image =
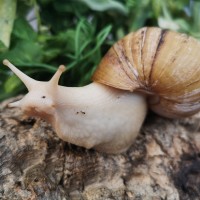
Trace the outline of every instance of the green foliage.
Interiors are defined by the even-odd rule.
[[[200,2],[196,0],[141,0],[50,0],[0,0],[1,9],[0,10],[0,22],[1,26],[0,35],[0,63],[3,59],[7,58],[28,75],[38,80],[49,80],[52,75],[60,64],[66,64],[68,71],[62,76],[61,85],[78,86],[84,85],[90,82],[91,76],[103,56],[113,43],[131,31],[134,31],[143,26],[157,26],[186,33],[200,39]],[[0,100],[22,92],[26,89],[19,79],[5,67],[1,64],[0,71]],[[31,9],[34,14],[31,20],[29,16]],[[34,29],[31,24],[34,19],[35,21]],[[10,8],[10,12],[6,11]]]
[[[16,11],[16,0],[0,0],[0,24],[1,30],[3,26],[3,30],[0,31],[0,38],[1,44],[2,44],[6,47],[8,47],[10,43],[10,37],[12,30],[13,25]]]

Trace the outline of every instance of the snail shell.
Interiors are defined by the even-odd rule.
[[[135,32],[129,34],[114,44],[104,57],[100,63],[99,66],[93,76],[93,80],[116,88],[132,91],[140,91],[146,94],[150,108],[160,115],[172,118],[189,116],[199,111],[200,109],[200,42],[195,39],[184,34],[153,27],[144,27]]]

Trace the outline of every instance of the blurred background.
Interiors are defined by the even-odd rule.
[[[68,69],[62,77],[60,84],[67,86],[80,86],[85,85],[90,82],[91,76],[103,56],[114,42],[115,42],[130,32],[138,29],[144,26],[154,26],[186,33],[200,40],[200,0],[100,0],[18,0],[0,0],[0,62],[6,58],[8,59],[21,70],[35,79],[43,81],[49,80],[60,64],[66,65]],[[25,92],[26,89],[21,81],[6,67],[1,64],[0,65],[0,101],[6,98]]]

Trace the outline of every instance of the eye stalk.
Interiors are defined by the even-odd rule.
[[[22,82],[24,83],[28,90],[29,91],[33,88],[36,83],[36,82],[40,82],[33,79],[28,76],[15,67],[15,66],[6,59],[4,61],[3,59],[3,64],[10,68],[15,74],[15,75],[19,77]]]
[[[50,82],[51,85],[56,86],[57,86],[59,81],[60,77],[62,74],[66,69],[64,65],[60,65],[57,70],[56,72],[49,82]]]
[[[40,81],[37,81],[31,78],[22,72],[18,69],[11,63],[6,59],[4,61],[3,59],[3,64],[10,68],[20,79],[25,85],[29,91],[35,86],[37,82],[39,83]],[[55,74],[53,76],[49,82],[52,87],[53,87],[57,86],[59,81],[60,77],[62,74],[66,69],[64,65],[60,65],[57,70]]]

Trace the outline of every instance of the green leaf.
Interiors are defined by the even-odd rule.
[[[128,13],[128,9],[121,3],[117,1],[113,0],[100,0],[102,1],[96,0],[79,0],[77,1],[83,2],[91,9],[96,11],[100,11],[115,10],[125,15],[129,14]]]
[[[187,20],[185,20],[181,18],[179,19],[174,20],[175,23],[178,24],[179,28],[180,26],[180,31],[182,31],[188,33],[190,30],[190,25],[185,21]]]
[[[4,84],[4,91],[7,93],[9,93],[13,91],[20,86],[18,85],[21,85],[21,81],[17,76],[13,75],[9,77]]]
[[[62,50],[58,48],[52,49],[54,48],[52,48],[48,49],[48,50],[43,52],[43,57],[46,61],[47,62],[51,61],[53,59],[59,55],[61,51]]]
[[[152,0],[152,4],[153,12],[157,18],[158,17],[159,17],[160,14],[162,9],[162,1],[164,0]]]
[[[3,52],[5,52],[8,48],[4,45],[3,41],[0,40],[0,53]]]
[[[16,0],[0,0],[0,34],[0,39],[5,46],[8,47],[9,47],[10,43],[10,36],[12,31],[14,19],[15,19],[16,9]]]
[[[38,44],[31,41],[22,40],[18,40],[18,42],[15,47],[11,50],[0,54],[0,60],[7,59],[11,60],[12,62],[20,64],[20,63],[29,62],[39,62],[41,59],[42,54],[41,49],[41,48]]]
[[[193,18],[194,22],[193,24],[193,28],[195,32],[200,32],[200,2],[196,1],[195,2],[194,0],[192,9],[193,13]]]
[[[13,31],[13,35],[17,37],[18,39],[29,40],[36,40],[37,36],[37,34],[32,28],[30,25],[25,19],[21,18],[17,18],[15,21]]]

